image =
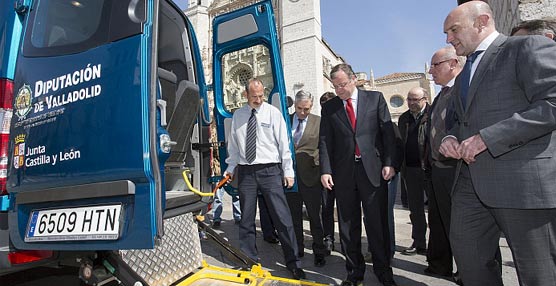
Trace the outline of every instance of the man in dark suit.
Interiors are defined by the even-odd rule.
[[[323,241],[323,228],[320,216],[323,189],[320,183],[320,176],[318,146],[319,135],[320,117],[310,113],[313,103],[313,99],[310,93],[301,90],[296,93],[294,105],[295,107],[295,113],[291,115],[292,129],[292,138],[294,142],[296,161],[296,172],[298,192],[290,192],[286,194],[291,211],[300,256],[303,256],[304,242],[304,238],[302,218],[302,210],[303,204],[305,204],[310,224],[310,229],[313,240],[312,248],[314,255],[314,265],[320,267],[324,266],[326,262],[325,260],[326,248]]]
[[[382,94],[378,92],[360,90],[356,88],[356,78],[350,64],[339,64],[332,69],[330,74],[333,85],[338,96],[330,100],[323,106],[320,129],[320,151],[321,183],[327,189],[335,188],[338,211],[341,243],[346,259],[347,279],[340,285],[360,285],[364,279],[365,265],[364,258],[361,252],[361,205],[365,216],[365,226],[371,245],[374,273],[384,285],[398,285],[394,282],[390,261],[390,246],[387,216],[387,183],[394,175],[393,161],[395,144],[395,137],[387,105]]]
[[[453,96],[451,89],[457,76],[461,71],[465,62],[465,57],[458,57],[455,50],[451,45],[437,50],[432,57],[429,71],[435,83],[443,87],[434,100],[429,112],[429,121],[427,135],[426,156],[426,177],[432,184],[428,194],[428,208],[429,236],[427,256],[428,267],[424,270],[426,274],[452,277],[453,267],[453,259],[451,247],[449,241],[449,237],[451,210],[451,202],[450,193],[454,180],[457,163],[456,159],[443,157],[438,151],[441,141],[446,135],[446,123],[449,105]]]
[[[444,23],[444,30],[447,35],[447,41],[455,47],[457,54],[467,56],[467,61],[454,86],[454,103],[457,122],[448,133],[452,135],[444,138],[439,151],[446,157],[461,159],[452,196],[452,212],[450,238],[459,271],[465,285],[503,285],[495,255],[501,233],[503,233],[511,249],[520,285],[554,285],[556,270],[556,155],[556,43],[545,36],[507,37],[496,32],[492,11],[486,2],[472,1],[463,4],[451,11]]]

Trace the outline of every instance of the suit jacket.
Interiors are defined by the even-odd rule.
[[[476,157],[476,162],[469,165],[472,182],[476,192],[482,202],[491,207],[504,208],[556,208],[556,159],[554,155],[556,147],[556,43],[542,36],[510,37],[499,35],[486,51],[476,70],[469,88],[465,110],[459,96],[461,76],[456,79],[454,90],[457,94],[453,98],[457,121],[449,133],[454,134],[461,141],[479,132],[488,149]]]
[[[320,116],[309,114],[307,120],[305,128],[299,143],[295,146],[296,164],[296,175],[305,185],[311,187],[320,184],[319,153],[318,149],[319,137]],[[290,116],[290,121],[293,121],[293,115]]]
[[[403,141],[397,124],[393,122],[392,125],[394,130],[395,138],[395,155],[393,158],[393,168],[394,166],[396,172],[399,172],[403,163],[404,147]]]
[[[319,147],[321,174],[331,174],[335,182],[353,179],[353,171],[355,148],[356,142],[360,150],[362,162],[369,180],[374,186],[379,187],[382,179],[381,172],[383,166],[394,166],[395,156],[395,136],[388,107],[381,92],[358,90],[356,125],[355,133],[349,121],[342,101],[338,96],[326,102],[322,109],[320,131],[320,140]]]

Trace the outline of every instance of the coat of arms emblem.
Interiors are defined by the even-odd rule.
[[[26,118],[27,114],[31,111],[32,107],[32,93],[31,89],[29,85],[23,85],[19,90],[15,99],[15,107],[14,105],[16,115],[18,116],[19,120],[22,120]]]

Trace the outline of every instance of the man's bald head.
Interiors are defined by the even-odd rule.
[[[447,17],[444,23],[444,31],[447,36],[447,42],[454,46],[458,55],[463,56],[467,56],[474,52],[480,43],[493,32],[496,31],[493,14],[489,5],[482,1],[471,1],[463,4],[452,10]]]

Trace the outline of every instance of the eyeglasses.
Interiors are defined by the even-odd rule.
[[[348,81],[337,85],[333,85],[334,89],[345,88],[351,81],[352,80],[348,80]]]
[[[410,102],[417,102],[422,100],[426,98],[424,97],[420,97],[422,98],[413,99],[415,98],[407,98],[407,101]]]
[[[446,60],[440,61],[435,63],[431,63],[431,64],[430,68],[433,69],[431,68],[435,68],[441,64],[445,62],[447,62],[453,59],[448,59]]]

